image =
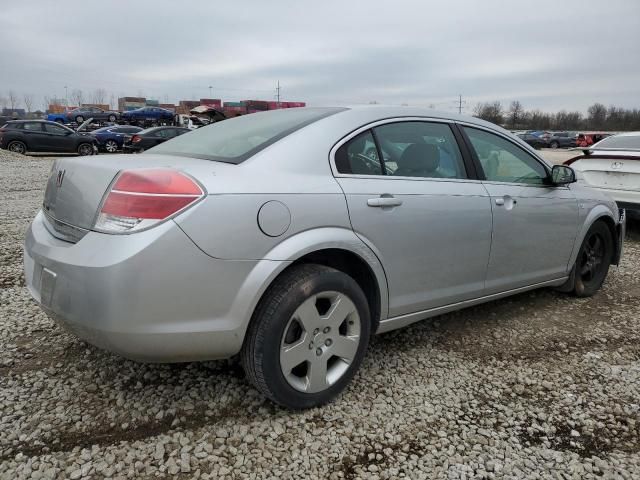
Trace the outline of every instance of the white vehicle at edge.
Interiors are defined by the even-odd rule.
[[[606,138],[587,148],[582,149],[584,154],[566,161],[564,165],[570,165],[577,173],[578,181],[583,181],[592,187],[603,191],[616,201],[619,207],[625,209],[633,216],[640,217],[640,132],[628,132]]]

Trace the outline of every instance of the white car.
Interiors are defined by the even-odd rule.
[[[625,209],[632,215],[640,217],[640,132],[628,132],[606,138],[591,146],[583,149],[584,154],[566,161],[564,165],[570,165],[576,171],[579,181],[583,181],[592,187],[603,191],[616,201],[619,207]]]

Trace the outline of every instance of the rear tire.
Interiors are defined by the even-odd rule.
[[[606,278],[614,253],[614,242],[609,229],[603,221],[596,221],[590,228],[584,238],[569,279],[563,286],[559,287],[559,291],[571,293],[578,297],[591,297],[600,289]]]
[[[84,117],[82,116],[77,116],[75,120],[78,125],[82,124],[84,121]]]
[[[558,142],[554,142],[556,141],[550,143],[550,148],[555,149],[557,149],[559,146]]]
[[[78,146],[77,151],[78,155],[83,156],[88,156],[93,154],[93,147],[91,144],[87,143],[83,143]]]
[[[108,120],[109,122],[114,123],[116,122],[116,116],[114,115],[109,115]]]
[[[27,148],[25,143],[20,141],[13,141],[8,144],[7,149],[7,150],[12,152],[15,153],[24,155],[27,151]]]
[[[342,272],[322,265],[305,264],[292,267],[281,275],[268,289],[255,311],[247,332],[242,352],[242,362],[249,381],[262,393],[277,404],[293,409],[302,409],[320,406],[335,398],[349,383],[362,362],[368,345],[371,327],[370,313],[366,297],[354,279]]]

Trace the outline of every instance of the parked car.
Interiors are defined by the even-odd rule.
[[[164,122],[173,122],[174,117],[174,113],[169,110],[158,107],[144,107],[128,111],[122,112],[121,117],[121,121],[132,123],[145,123],[145,122],[158,124]]]
[[[371,335],[400,328],[425,318],[540,287],[551,286],[579,296],[593,295],[601,286],[611,265],[619,262],[625,225],[614,201],[600,191],[578,183],[570,166],[548,164],[526,143],[497,126],[478,119],[410,107],[357,107],[353,108],[301,108],[270,111],[225,120],[168,141],[141,155],[97,157],[89,161],[58,159],[53,167],[42,207],[27,231],[24,266],[27,288],[48,314],[84,340],[138,361],[178,362],[227,358],[240,354],[249,381],[271,400],[291,408],[308,408],[328,402],[348,385],[364,357]],[[378,149],[375,158],[365,153],[372,143]]]
[[[578,144],[576,142],[577,134],[574,132],[568,132],[553,132],[550,136],[546,138],[547,145],[552,149],[563,148],[569,148],[574,147]]]
[[[66,113],[65,118],[66,122],[75,122],[80,124],[91,118],[95,121],[104,122],[108,121],[114,123],[118,120],[120,115],[119,112],[113,111],[108,111],[95,107],[80,107]]]
[[[123,149],[125,152],[134,153],[141,153],[148,149],[160,144],[170,139],[191,131],[189,128],[165,126],[166,127],[154,127],[143,130],[130,136],[127,135],[124,140]]]
[[[130,138],[134,134],[141,132],[143,129],[139,127],[126,125],[115,125],[117,126],[102,127],[89,133],[97,140],[98,148],[110,153],[114,153],[122,148],[126,138]]]
[[[0,148],[21,154],[35,152],[76,153],[80,155],[93,155],[97,150],[96,139],[86,134],[77,132],[63,125],[53,122],[41,120],[19,120],[8,122],[0,128]]]
[[[536,149],[539,149],[547,146],[548,144],[541,138],[532,134],[522,133],[516,135],[526,143]]]
[[[620,208],[627,209],[631,216],[640,217],[640,132],[629,132],[608,137],[590,146],[585,145],[583,154],[566,161],[564,165],[570,165],[579,173],[579,179],[592,187],[609,195],[615,200]]]

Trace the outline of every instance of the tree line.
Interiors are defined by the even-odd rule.
[[[519,101],[513,101],[506,110],[498,100],[493,102],[479,103],[474,108],[474,116],[502,126],[512,130],[566,130],[573,131],[580,130],[627,131],[640,130],[640,108],[629,109],[613,106],[607,107],[600,103],[595,103],[588,108],[586,115],[579,111],[573,111],[561,110],[556,113],[548,113],[537,109],[526,111]]]

